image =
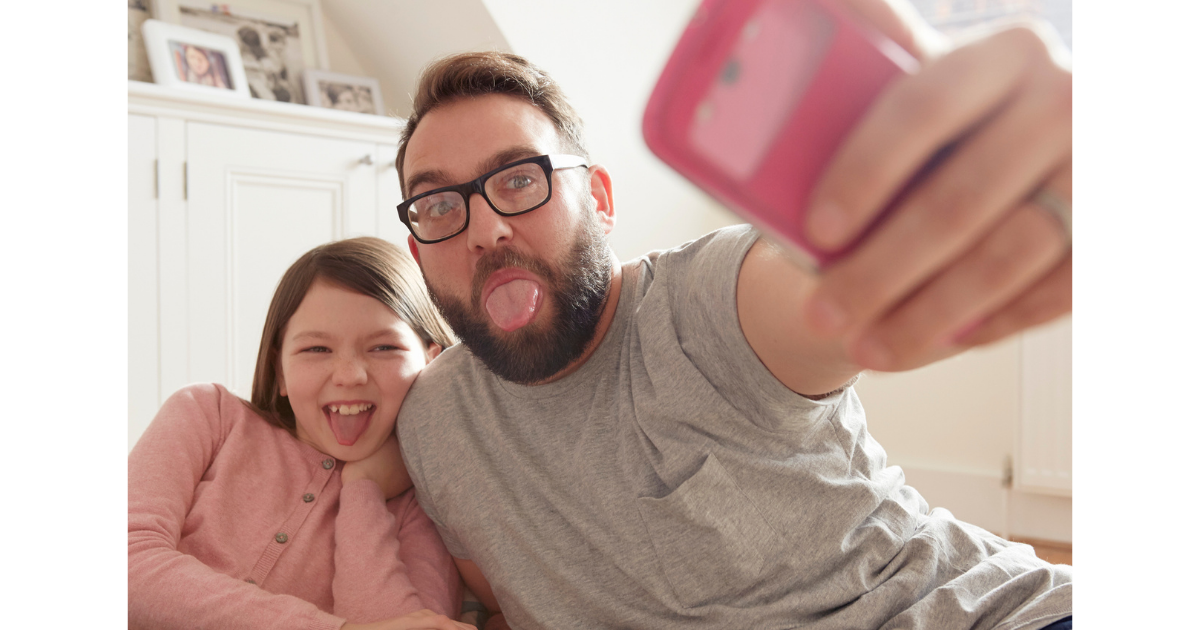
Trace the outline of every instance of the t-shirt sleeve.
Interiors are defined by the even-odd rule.
[[[759,237],[758,231],[747,225],[719,230],[678,249],[665,252],[658,258],[654,278],[654,283],[664,283],[662,290],[668,291],[671,314],[680,346],[691,362],[724,397],[749,419],[790,417],[809,410],[817,418],[826,411],[826,404],[816,403],[793,392],[781,383],[763,364],[743,334],[737,310],[737,283],[744,258]]]
[[[437,505],[430,492],[432,492],[424,464],[420,420],[405,416],[405,408],[402,408],[397,420],[397,436],[400,443],[405,464],[409,471],[414,487],[417,500],[424,514],[433,525],[451,555],[461,559],[470,559],[468,552],[451,530],[446,525],[437,509]],[[418,388],[421,382],[419,378],[406,399],[406,404],[421,394]]]

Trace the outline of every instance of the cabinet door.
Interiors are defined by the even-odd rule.
[[[379,236],[399,246],[405,252],[409,251],[407,240],[409,233],[408,229],[400,220],[396,207],[403,199],[399,184],[398,173],[394,164],[399,146],[393,144],[380,144],[376,146],[376,186],[378,201]]]
[[[158,324],[157,223],[156,122],[153,117],[130,115],[128,119],[128,304],[128,425],[130,450],[153,417],[159,405]]]
[[[372,165],[376,144],[192,122],[187,126],[187,268],[184,280],[187,284],[187,380],[193,382],[219,382],[248,399],[259,343],[269,301],[282,274],[297,257],[314,246],[334,239],[378,233],[375,171]]]

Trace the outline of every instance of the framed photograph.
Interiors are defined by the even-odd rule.
[[[250,96],[249,88],[243,68],[238,45],[231,38],[148,18],[142,25],[142,31],[153,77],[156,83],[174,88],[235,96],[245,98]]]
[[[214,4],[198,0],[154,0],[156,16],[162,20],[230,37],[238,42],[251,94],[254,98],[299,103],[305,103],[302,77],[306,69],[328,69],[319,0],[239,0],[230,3]]]
[[[308,104],[319,107],[379,115],[385,115],[379,81],[374,78],[349,75],[320,70],[307,70],[304,76],[305,92]]]

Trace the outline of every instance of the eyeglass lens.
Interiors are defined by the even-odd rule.
[[[485,195],[494,207],[503,214],[517,214],[531,209],[546,201],[549,195],[549,184],[543,169],[538,163],[525,163],[516,165],[494,174],[484,182]],[[465,225],[467,218],[467,203],[462,194],[451,190],[422,197],[409,206],[408,215],[414,232],[422,239],[433,240],[445,237],[455,233]]]

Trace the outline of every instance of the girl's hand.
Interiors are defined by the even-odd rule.
[[[401,494],[411,488],[413,484],[403,461],[397,438],[393,433],[378,450],[364,459],[346,463],[342,472],[342,484],[346,485],[360,479],[371,479],[380,487],[386,499],[390,499]]]
[[[347,622],[342,626],[340,630],[475,630],[474,626],[458,622],[427,609],[423,609],[403,616],[367,624],[358,624]]]

